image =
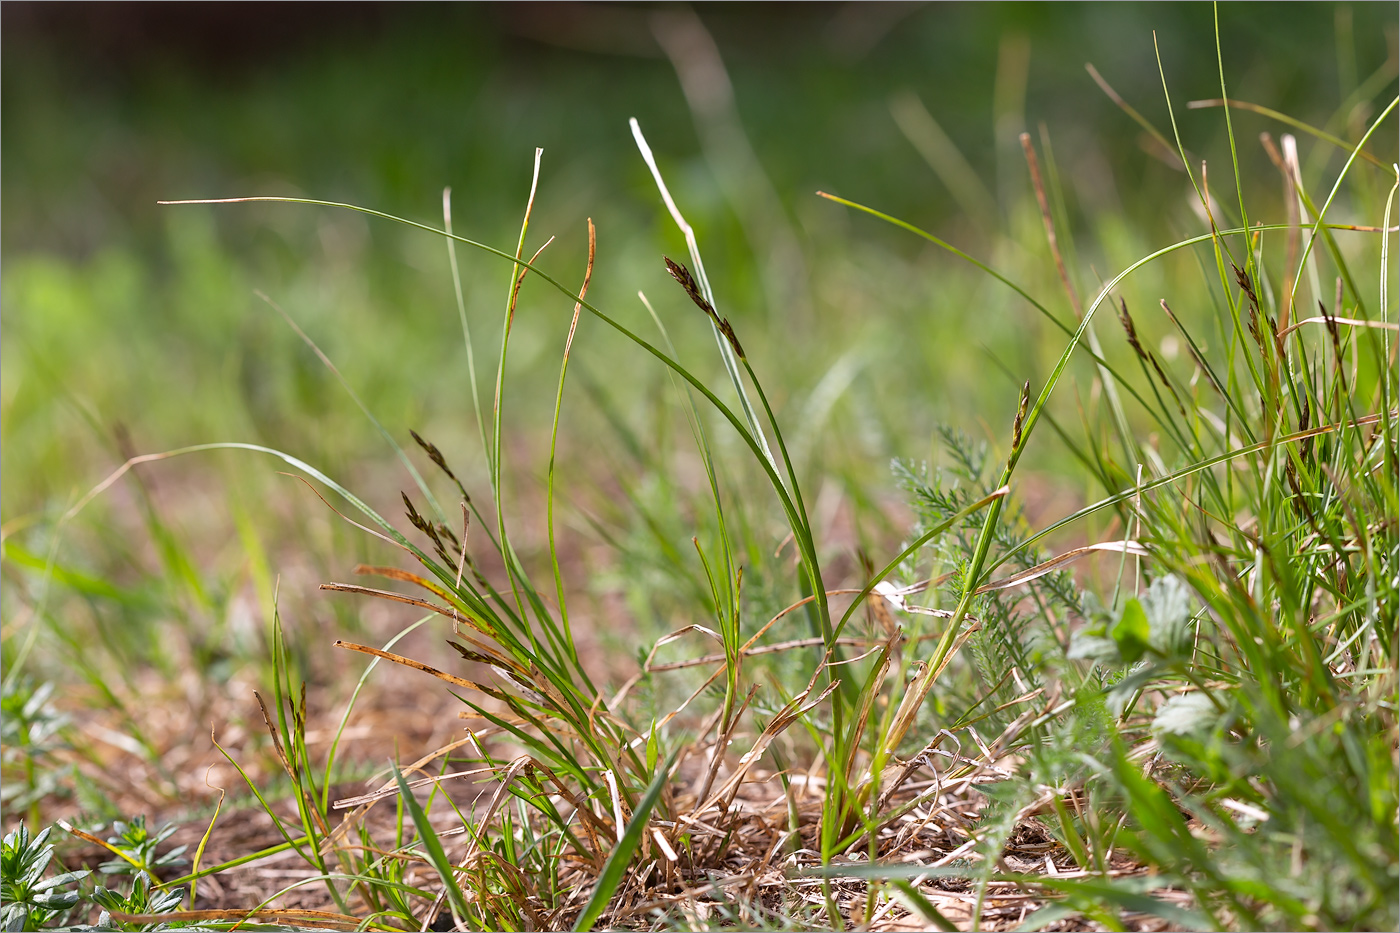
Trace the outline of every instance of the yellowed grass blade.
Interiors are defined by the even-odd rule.
[[[457,686],[478,691],[492,697],[502,698],[500,692],[493,689],[439,670],[418,661],[368,646],[337,640],[333,646],[375,656],[426,673]]]
[[[358,928],[364,922],[359,918],[328,911],[301,909],[257,909],[252,911],[236,909],[206,909],[153,914],[130,914],[120,911],[111,911],[112,917],[124,923],[137,925],[191,921],[231,921],[244,922],[253,920],[283,922],[297,926],[324,929]]]
[[[357,585],[331,582],[322,584],[318,587],[323,590],[346,592],[372,596],[419,607],[447,617],[457,623],[464,623],[482,634],[490,636],[491,632],[477,621],[453,608],[439,606],[422,599],[391,591],[380,590]]]

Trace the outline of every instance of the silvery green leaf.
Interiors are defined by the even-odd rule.
[[[50,910],[62,910],[73,906],[81,899],[80,891],[47,891],[31,895],[32,903]]]
[[[1192,613],[1192,601],[1190,589],[1176,575],[1167,575],[1155,580],[1141,599],[1141,604],[1146,616],[1150,632],[1149,639],[1151,645],[1166,656],[1176,656],[1189,651],[1191,640],[1190,620]]]
[[[151,898],[149,913],[166,913],[179,910],[186,895],[186,889],[182,887],[168,891],[157,891]]]
[[[1112,621],[1113,616],[1102,604],[1098,598],[1093,592],[1086,590],[1081,595],[1081,613],[1087,622],[1092,623],[1096,622],[1106,624]]]
[[[41,892],[75,883],[87,877],[91,873],[86,869],[63,873],[43,880],[33,885],[32,889]]]
[[[1073,634],[1070,647],[1067,656],[1071,659],[1084,659],[1109,662],[1115,662],[1119,660],[1119,652],[1117,644],[1111,639],[1095,634],[1089,634],[1082,630]]]
[[[1219,718],[1219,712],[1208,696],[1198,691],[1171,697],[1159,710],[1152,726],[1154,732],[1187,735],[1210,728]]]

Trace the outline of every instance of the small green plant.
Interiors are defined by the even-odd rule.
[[[21,780],[8,779],[0,793],[6,812],[26,811],[30,822],[38,823],[41,800],[62,789],[62,781],[51,759],[54,752],[66,746],[61,732],[68,723],[68,718],[56,709],[53,702],[54,684],[47,683],[37,686],[27,676],[5,678],[0,705],[0,745],[3,749],[3,763],[6,768],[18,768]]]
[[[136,924],[114,921],[113,913],[142,915],[171,913],[180,909],[186,894],[185,888],[162,889],[153,885],[150,874],[143,870],[134,874],[130,890],[125,893],[97,885],[90,896],[92,902],[102,909],[96,924],[96,929],[117,929],[125,931],[148,931],[166,927],[159,920],[148,924]]]
[[[31,836],[27,827],[22,824],[6,836],[0,844],[0,912],[0,927],[7,933],[37,930],[64,916],[81,901],[81,893],[73,887],[90,873],[86,870],[62,871],[49,876],[49,869],[54,857],[53,845],[48,842],[53,827],[47,828],[35,836]]]
[[[181,857],[187,849],[186,845],[177,846],[161,855],[157,855],[157,847],[177,831],[178,826],[168,822],[153,834],[147,828],[145,815],[138,815],[127,821],[115,820],[112,826],[113,834],[108,837],[107,842],[117,857],[99,864],[99,871],[106,875],[144,873],[152,877],[158,874],[158,869],[177,866],[186,861]]]

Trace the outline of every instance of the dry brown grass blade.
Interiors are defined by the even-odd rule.
[[[851,770],[855,763],[857,751],[875,701],[877,696],[881,695],[884,682],[890,668],[891,654],[902,633],[897,630],[882,645],[880,657],[870,675],[874,684],[861,691],[864,695],[853,726],[851,737],[847,743],[848,749],[848,756],[844,766],[844,771],[847,782],[851,780]]]
[[[658,722],[655,728],[659,729],[671,721],[682,712],[706,689],[712,684],[725,672],[726,668],[724,664],[720,664],[708,679],[703,683],[684,701],[675,709],[669,713]]]
[[[693,810],[697,816],[715,805],[720,799],[732,798],[748,772],[775,738],[799,718],[826,699],[842,682],[836,678],[815,698],[806,702],[822,673],[828,668],[829,652],[822,664],[818,665],[805,689],[790,701],[776,714],[756,740],[752,748],[740,758],[734,771],[718,789],[706,799],[701,794],[702,803]]]
[[[684,635],[694,631],[705,635],[719,643],[723,644],[723,638],[719,633],[708,627],[698,624],[690,624],[667,634],[656,641],[643,666],[643,670],[648,670],[657,651],[665,645],[675,641]]]
[[[840,685],[840,679],[836,679],[825,687],[817,696],[792,710],[787,708],[774,718],[760,735],[751,749],[741,757],[734,772],[713,796],[711,800],[724,799],[721,809],[727,810],[748,772],[756,763],[774,739],[804,715],[826,700]]]
[[[279,471],[282,475],[289,476],[305,484],[325,506],[350,525],[405,551],[417,558],[412,549],[401,542],[379,531],[354,520],[338,509],[317,490],[315,486],[303,477],[296,474]]]
[[[739,708],[731,718],[719,737],[714,747],[714,751],[701,789],[697,795],[697,800],[704,801],[707,796],[740,720],[750,704],[760,685],[754,683]],[[702,810],[695,810],[696,816]]]
[[[396,567],[359,564],[351,571],[357,575],[371,575],[413,584],[431,592],[444,600],[451,601],[453,597],[447,590],[432,581],[417,574]]]
[[[137,465],[169,459],[179,455],[179,451],[168,451],[159,453],[133,456],[127,458],[122,464],[99,483],[82,496],[77,502],[64,513],[60,520],[60,524],[65,524],[79,513],[89,503],[104,492],[129,472]]]
[[[1396,331],[1400,331],[1400,323],[1339,317],[1334,315],[1330,317],[1330,324],[1355,326]],[[1306,324],[1326,324],[1330,326],[1328,317],[1316,316],[1300,320],[1280,330],[1281,337],[1286,335]]]
[[[549,723],[549,731],[554,737],[570,741],[584,742],[583,734],[560,720]],[[532,721],[521,716],[500,712],[492,713],[493,718],[516,728],[528,728],[538,725],[538,720]],[[493,721],[473,710],[463,710],[458,712],[458,718],[462,720],[478,720],[489,723]],[[476,734],[483,735],[487,733],[489,729],[479,729]],[[503,694],[498,698],[503,700],[507,697]]]
[[[591,217],[587,219],[589,248],[587,264],[584,279],[579,294],[579,301],[576,302],[565,346],[564,357],[567,362],[580,317],[582,306],[582,302],[587,293],[593,272],[596,254],[596,231]]]
[[[266,727],[273,741],[275,753],[295,788],[301,788],[302,784],[294,759],[288,756],[276,726],[273,722],[264,700],[258,691],[253,691]],[[323,836],[330,835],[330,828],[318,807],[313,806],[308,808],[318,825]],[[302,699],[304,713],[305,703],[305,684],[303,683]],[[287,704],[292,705],[289,698]],[[293,715],[297,715],[294,708]]]
[[[1284,290],[1279,305],[1279,322],[1282,327],[1287,328],[1294,304],[1292,286],[1301,232],[1299,226],[1299,205],[1293,182],[1292,173],[1288,162],[1275,144],[1269,132],[1261,132],[1260,140],[1271,162],[1280,173],[1282,180],[1282,197],[1286,212],[1286,222],[1289,226],[1285,236],[1285,257],[1282,280]]]
[[[474,734],[470,734],[465,738],[456,740],[422,756],[411,764],[400,769],[405,776],[415,772],[422,771],[430,762],[449,754],[465,745],[474,743],[485,734],[487,730],[479,730]],[[390,779],[384,784],[384,789],[392,788],[397,786],[397,781]],[[380,770],[379,774],[384,774],[385,770]]]
[[[456,572],[454,587],[460,588],[465,569],[469,562],[467,546],[470,527],[470,513],[467,501],[463,500],[459,503],[462,514],[462,529],[458,564]]]
[[[254,696],[259,706],[266,727],[272,739],[276,756],[293,783],[297,784],[297,777],[287,756],[278,731],[272,720],[264,700],[258,691],[254,691]]]
[[[717,632],[703,625],[691,624],[669,633],[655,642],[640,670],[625,682],[608,705],[608,709],[617,709],[630,690],[644,677],[653,670],[651,663],[659,649],[665,645],[692,631],[698,631],[722,644],[724,640]],[[724,655],[712,656],[719,661],[725,660]],[[596,707],[601,700],[601,696],[594,706]],[[706,684],[713,681],[713,677]]]
[[[1033,722],[1044,717],[1047,710],[1055,706],[1058,700],[1060,685],[1057,683],[1045,710],[1030,709],[1025,711],[1009,724],[991,745],[992,758],[1000,758],[1011,747],[1011,743]],[[1044,687],[1039,687],[996,707],[994,712],[999,712],[1016,705],[1029,702],[1044,693]]]
[[[751,657],[790,650],[820,646],[827,642],[820,635],[746,649],[739,652],[742,657]],[[667,663],[646,668],[644,673],[654,673],[671,671],[725,661],[724,655],[718,654],[695,659]],[[849,636],[843,636],[833,640],[836,645],[855,647],[866,647],[880,644],[878,640]],[[850,663],[856,659],[848,659],[843,663]]]
[[[1181,171],[1186,171],[1186,167],[1176,149],[1155,127],[1112,88],[1091,63],[1086,63],[1085,67],[1090,76],[1110,100],[1147,132],[1158,145],[1161,150],[1153,154],[1172,167]]]
[[[605,834],[607,828],[605,820],[593,811],[586,801],[557,777],[551,769],[539,762],[535,762],[535,769],[545,776],[556,789],[562,798],[568,802],[581,817],[581,821],[594,851],[582,853],[593,860],[595,869],[601,869],[605,858],[604,854],[610,849],[599,842],[599,834]]]
[[[1150,556],[1146,548],[1135,540],[1121,540],[1090,545],[1068,551],[1026,570],[1003,579],[984,585],[977,590],[977,595],[1006,589],[1025,584],[1055,571],[1088,555],[1098,552],[1110,552],[1127,554],[1131,556],[1144,557]]]
[[[302,909],[275,909],[269,908],[256,910],[224,909],[189,910],[157,914],[131,914],[120,911],[111,911],[112,917],[124,923],[138,925],[175,922],[232,921],[240,922],[257,921],[287,922],[296,926],[320,929],[358,929],[364,921],[359,918],[329,911]]]
[[[457,686],[478,691],[492,697],[504,700],[504,695],[493,689],[437,669],[418,661],[368,646],[337,640],[334,646],[378,657],[426,673]]]
[[[980,622],[965,616],[969,623],[956,638],[936,669],[922,673],[914,678],[906,687],[904,695],[893,719],[885,740],[887,754],[892,754],[912,724],[919,708],[941,674],[957,655],[971,634],[980,628]]]
[[[508,325],[513,322],[513,316],[515,312],[518,299],[518,295],[524,280],[529,271],[528,267],[522,266],[514,283],[510,300]],[[554,241],[555,237],[551,236],[531,257],[529,262],[532,266],[546,248]],[[533,204],[534,189],[532,188],[530,204],[527,208],[526,221],[528,223],[529,214]],[[517,252],[517,259],[521,256],[523,252]]]
[[[627,681],[614,697],[609,706],[616,709],[629,691],[648,673],[675,670],[712,663],[725,661],[725,655],[713,655],[702,658],[651,666],[657,648],[666,642],[694,629],[702,631],[718,641],[722,641],[716,632],[702,626],[692,625],[672,632],[656,644],[643,666],[642,670]],[[794,611],[814,601],[815,595],[797,601],[780,611],[753,635],[739,650],[740,656],[750,656],[826,643],[822,638],[795,640],[772,646],[752,647],[776,623]],[[855,588],[826,590],[827,597],[859,594],[862,590]],[[841,638],[836,642],[843,645],[870,644],[870,641]],[[900,594],[918,592],[928,585],[924,583],[902,590]],[[722,667],[704,686],[708,686],[723,671]],[[691,701],[692,696],[676,713]]]
[[[396,795],[399,791],[396,785],[378,791],[354,797],[338,799],[332,803],[332,809],[348,809]],[[419,779],[407,782],[410,788],[416,788],[453,779],[464,778],[497,771],[495,767],[485,767],[466,771],[452,772],[436,776]]]
[[[1083,319],[1082,304],[1069,276],[1059,246],[1052,215],[1042,178],[1039,163],[1029,133],[1024,132],[1020,134],[1020,142],[1023,148],[1046,235],[1062,286],[1064,287],[1077,320]]]
[[[371,575],[414,584],[430,590],[439,589],[419,575],[393,566],[385,566],[358,564],[351,571],[357,575]]]
[[[484,815],[472,829],[474,840],[471,848],[462,863],[464,867],[471,863],[481,851],[481,843],[486,827],[502,804],[509,786],[519,775],[534,763],[530,755],[521,755],[512,761],[499,783],[488,804]]]
[[[90,833],[75,827],[61,819],[56,821],[60,828],[69,834],[101,848],[124,860],[138,869],[142,867],[129,856],[111,844]]]
[[[357,585],[331,582],[321,584],[319,588],[323,590],[353,593],[370,596],[411,605],[434,612],[452,620],[456,623],[464,623],[484,635],[491,636],[491,632],[483,627],[475,620],[451,607],[443,607],[418,598],[395,592],[376,589]]]
[[[457,636],[473,645],[472,650],[452,640],[447,640],[447,644],[455,650],[466,660],[484,663],[512,670],[522,675],[526,672],[513,660],[506,657],[490,646],[459,632]]]
[[[887,767],[882,775],[881,790],[874,809],[878,813],[884,810],[893,796],[915,771],[930,764],[928,756],[940,747],[945,737],[950,737],[957,743],[956,735],[945,729],[940,729],[937,735],[918,753],[901,765]],[[935,788],[940,788],[937,771],[930,767],[936,781]]]
[[[391,779],[381,787],[380,791],[368,796],[373,798],[360,803],[350,804],[340,801],[333,802],[332,810],[355,808],[354,812],[346,814],[323,843],[323,854],[328,854],[336,848],[346,846],[345,840],[351,831],[376,803],[380,799],[397,794],[397,782]],[[405,776],[418,772],[421,773],[429,763],[474,741],[474,736],[470,734],[465,738],[457,740],[428,753],[401,770]],[[375,779],[371,777],[365,783]]]

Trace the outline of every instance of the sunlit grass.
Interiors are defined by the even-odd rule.
[[[285,631],[278,616],[241,651],[264,658],[255,730],[265,726],[279,794],[243,754],[226,753],[279,832],[307,874],[257,907],[265,921],[412,929],[442,921],[467,929],[698,925],[845,927],[912,913],[939,927],[1075,921],[1132,929],[1153,917],[1186,928],[1386,928],[1395,918],[1396,339],[1389,263],[1395,180],[1358,155],[1392,126],[1396,101],[1384,99],[1344,165],[1320,182],[1293,171],[1290,139],[1279,162],[1297,203],[1288,223],[1250,214],[1236,138],[1210,175],[1177,143],[1203,215],[1195,233],[1135,233],[1154,244],[1105,270],[1075,260],[1123,248],[1075,241],[1048,135],[1021,137],[1031,182],[1009,210],[1013,233],[989,261],[855,199],[827,197],[972,262],[945,284],[973,299],[975,312],[866,352],[906,372],[842,375],[842,352],[820,373],[805,372],[795,333],[761,334],[726,302],[636,123],[633,134],[690,255],[664,264],[673,280],[628,311],[588,290],[609,231],[587,225],[587,264],[567,274],[549,262],[552,238],[530,235],[541,157],[515,244],[489,246],[444,228],[357,206],[300,198],[234,198],[221,210],[347,210],[477,251],[443,264],[456,297],[477,262],[499,274],[494,382],[487,382],[481,330],[461,299],[452,391],[467,425],[450,448],[479,448],[470,470],[418,435],[415,451],[312,328],[293,326],[406,468],[406,526],[386,517],[394,497],[309,455],[295,425],[278,444],[211,443],[127,462],[138,471],[218,455],[248,474],[254,453],[272,455],[310,481],[309,504],[345,535],[332,509],[370,535],[361,572],[416,587],[412,593],[334,581],[325,586],[430,611],[390,640]],[[22,583],[7,594],[6,761],[23,786],[13,803],[38,824],[46,800],[99,754],[78,746],[26,669],[52,670],[45,653],[65,643],[84,682],[111,704],[135,754],[162,769],[162,737],[146,735],[138,682],[106,675],[109,663],[204,671],[233,632],[230,609],[244,584],[277,601],[261,522],[239,512],[237,570],[211,589],[192,539],[124,469],[61,513],[7,524],[6,565]],[[424,692],[450,688],[462,702],[467,733],[438,750],[405,750],[370,794],[336,801],[340,742],[362,685],[382,661],[418,671]],[[913,430],[920,371],[900,349],[923,340],[948,360],[950,388],[970,365],[1005,373],[979,380],[981,436],[945,429],[938,467],[904,462],[897,471],[916,521],[891,545],[860,432]],[[593,596],[560,551],[586,524],[617,547],[643,642],[635,678],[611,684],[579,649],[572,621]],[[578,468],[558,442],[581,400],[573,378],[581,376],[631,506],[599,517],[563,474]],[[123,517],[98,511],[125,489],[151,543],[151,570],[95,573],[73,564],[68,537]],[[563,364],[524,396],[550,414],[546,467],[530,466],[508,442],[519,382],[510,354],[538,332],[552,333]],[[339,660],[369,660],[324,755],[308,741],[315,677],[333,640]],[[395,644],[418,626],[449,639],[461,661],[416,660]],[[838,546],[829,485],[837,475],[855,518],[883,529]],[[1074,505],[1054,513],[1022,491],[1048,474],[1073,489]],[[660,428],[641,436],[608,406],[650,396]],[[311,885],[329,898],[323,914],[273,909],[272,900]],[[146,628],[133,648],[110,635],[111,604]],[[83,600],[105,607],[82,630],[57,615]],[[519,504],[529,475],[542,476],[544,518]],[[292,534],[294,547],[343,554],[328,537]],[[167,890],[234,868],[227,862],[164,881]],[[603,359],[585,337],[598,329],[621,342]],[[227,924],[243,914],[216,910],[185,919]],[[422,567],[384,566],[386,552]],[[399,366],[424,366],[398,345]]]

